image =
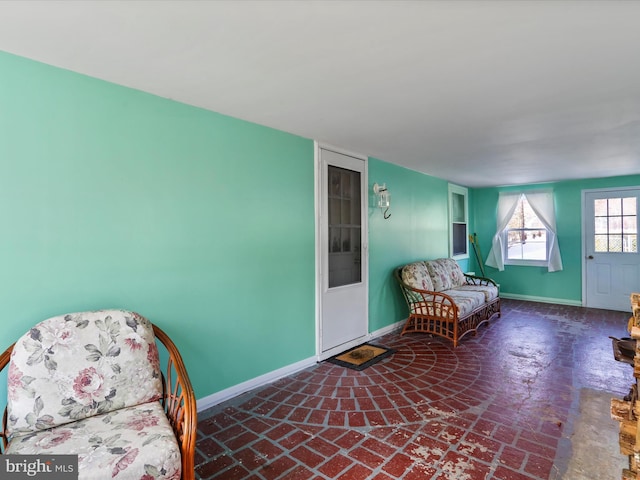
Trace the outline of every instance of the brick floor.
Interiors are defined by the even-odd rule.
[[[503,300],[503,315],[473,337],[466,337],[456,350],[448,341],[422,334],[400,336],[397,332],[375,339],[375,343],[396,349],[396,354],[361,372],[323,362],[199,413],[196,474],[199,479],[305,480],[310,479],[418,479],[423,480],[560,479],[560,466],[567,453],[562,441],[567,442],[569,426],[581,388],[591,388],[624,397],[633,380],[631,366],[614,361],[609,336],[625,337],[628,313],[510,300]]]

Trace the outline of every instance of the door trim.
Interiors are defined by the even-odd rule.
[[[586,196],[591,193],[622,192],[632,190],[638,190],[640,186],[625,186],[623,187],[611,187],[603,188],[585,189],[581,190],[581,229],[582,249],[581,253],[582,285],[582,306],[587,308],[587,251],[586,212]]]
[[[365,306],[365,315],[367,319],[367,333],[364,339],[360,338],[354,341],[345,343],[334,349],[322,352],[321,338],[322,318],[322,295],[323,289],[322,266],[322,234],[321,221],[322,195],[321,172],[322,168],[320,156],[321,149],[356,158],[364,161],[364,171],[362,181],[368,193],[368,157],[364,155],[333,146],[322,142],[314,141],[314,186],[315,242],[315,290],[316,310],[315,314],[316,334],[316,355],[317,361],[321,361],[349,348],[356,346],[369,339],[368,306],[368,300]],[[369,298],[369,280],[368,215],[365,210],[362,214],[362,225],[363,237],[362,246],[363,280],[365,284],[366,297]]]

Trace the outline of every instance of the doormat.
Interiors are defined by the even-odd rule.
[[[359,371],[367,368],[385,358],[393,354],[395,350],[372,344],[366,343],[329,358],[327,361],[334,364]]]

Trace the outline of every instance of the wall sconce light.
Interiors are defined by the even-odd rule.
[[[377,198],[377,206],[382,209],[384,209],[383,215],[384,219],[387,219],[392,215],[387,213],[390,207],[390,197],[391,195],[386,186],[386,184],[379,185],[378,183],[374,183],[373,188],[374,193]]]

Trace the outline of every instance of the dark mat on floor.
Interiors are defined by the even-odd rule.
[[[356,370],[363,370],[375,364],[381,360],[393,354],[395,350],[381,346],[368,343],[365,343],[325,360],[328,362],[348,368]]]

